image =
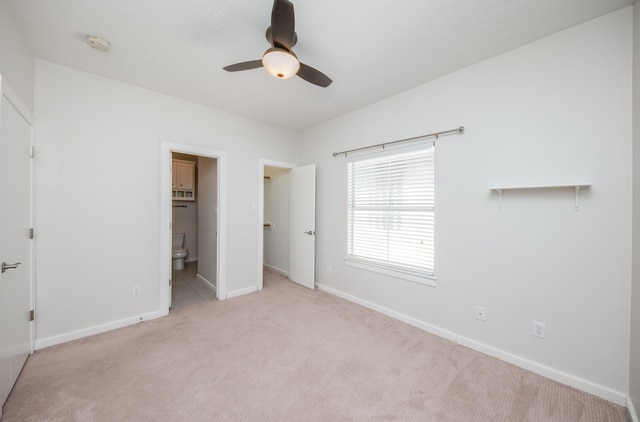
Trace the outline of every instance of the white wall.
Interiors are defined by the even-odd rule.
[[[198,270],[198,274],[213,285],[215,286],[217,281],[217,239],[218,199],[218,172],[217,159],[205,157],[198,157],[198,188],[197,192],[198,210],[198,249],[199,253]]]
[[[632,406],[636,421],[640,421],[640,4],[636,3],[634,7],[634,36],[633,91],[633,261],[633,280],[631,300],[631,339],[629,376],[630,380],[629,394],[632,401]]]
[[[299,163],[317,163],[317,279],[321,286],[482,350],[621,403],[629,387],[629,303],[631,248],[631,95],[632,10],[631,6],[449,75],[303,132]],[[344,265],[346,233],[346,160],[332,157],[332,152],[459,127],[465,125],[465,134],[443,137],[437,142],[436,287],[428,287]],[[593,187],[583,192],[580,212],[575,211],[572,190],[550,189],[505,193],[503,210],[499,212],[497,196],[486,188],[493,185],[561,184],[593,181]],[[533,319],[546,323],[547,337],[544,341],[530,335]],[[486,306],[487,321],[475,320],[475,305]],[[327,265],[334,267],[331,276],[326,271]]]
[[[17,28],[12,20],[4,2],[0,2],[0,74],[5,82],[8,81],[9,83],[32,112],[34,101],[34,71],[35,61],[19,34]]]
[[[272,177],[269,180],[265,179],[264,184],[264,221],[274,223],[272,228],[264,230],[264,265],[284,274],[288,274],[289,270],[289,194],[290,170],[280,168],[265,166],[264,175]]]
[[[160,299],[160,141],[167,141],[216,149],[227,152],[229,184],[227,206],[227,289],[229,293],[257,286],[258,263],[257,218],[259,158],[268,155],[284,161],[294,161],[297,155],[295,133],[111,80],[42,61],[36,61],[36,106],[37,182],[36,186],[38,235],[36,246],[37,260],[37,348],[134,321],[141,317],[159,312]],[[142,298],[131,299],[131,287],[141,286]]]

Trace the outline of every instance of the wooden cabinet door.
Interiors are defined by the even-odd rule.
[[[176,166],[176,189],[194,189],[194,185],[195,165],[179,163]]]

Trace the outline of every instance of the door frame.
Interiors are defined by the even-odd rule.
[[[16,110],[29,125],[31,134],[30,139],[30,146],[34,152],[34,116],[27,105],[22,100],[18,93],[12,87],[4,77],[0,73],[0,95],[5,97],[13,106]],[[29,246],[30,251],[29,254],[30,259],[29,278],[30,302],[30,308],[35,312],[35,249],[35,235]],[[30,227],[35,230],[35,177],[36,173],[34,160],[32,155],[30,166]],[[35,340],[36,332],[34,319],[30,326],[30,354],[33,354],[35,350]],[[0,415],[2,414],[0,408]]]
[[[258,232],[257,281],[257,290],[259,291],[263,289],[264,242],[264,229],[263,225],[264,221],[264,167],[266,166],[285,169],[291,169],[298,166],[294,163],[273,160],[262,158],[259,161],[259,165],[258,204],[259,204],[257,216],[258,219],[256,227],[258,228]]]
[[[171,287],[169,283],[171,276],[171,254],[172,210],[173,202],[171,192],[172,178],[171,180],[172,152],[194,155],[217,159],[218,163],[217,232],[217,258],[216,296],[218,300],[227,300],[227,160],[227,152],[200,146],[165,141],[161,141],[160,166],[160,189],[160,266],[160,310],[166,316],[169,312],[169,301],[171,293]]]

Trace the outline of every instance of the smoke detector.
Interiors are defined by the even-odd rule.
[[[87,44],[91,47],[99,51],[104,52],[108,52],[111,48],[111,44],[105,39],[97,35],[88,35],[86,39]]]

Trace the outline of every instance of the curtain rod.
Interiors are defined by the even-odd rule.
[[[433,137],[437,138],[441,135],[445,135],[455,133],[463,134],[465,127],[461,126],[455,129],[444,131],[423,135],[403,139],[369,146],[338,152],[333,152],[333,157],[341,155],[347,156],[349,152],[350,153],[381,147],[384,149],[386,146],[400,143],[413,141],[419,139]]]

